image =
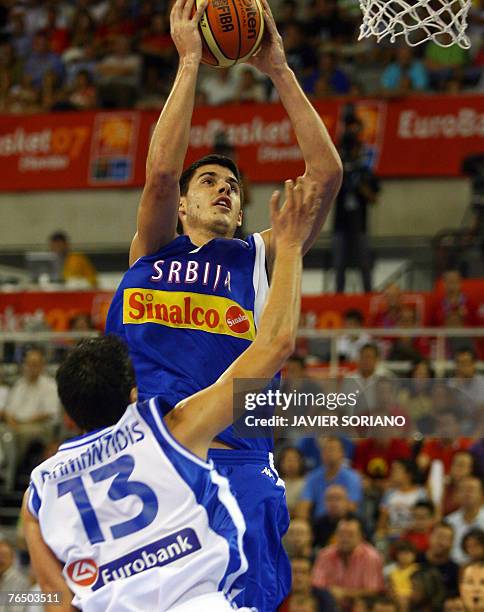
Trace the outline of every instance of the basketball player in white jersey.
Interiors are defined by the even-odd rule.
[[[57,453],[33,470],[23,509],[25,533],[35,574],[44,592],[60,591],[64,595],[63,607],[53,606],[52,610],[73,610],[72,605],[88,612],[220,612],[232,610],[232,600],[243,588],[247,562],[243,549],[244,518],[226,480],[205,460],[213,438],[233,421],[233,379],[272,377],[293,352],[299,315],[303,245],[310,232],[319,204],[316,194],[304,194],[302,179],[295,185],[286,183],[286,202],[283,210],[278,209],[279,194],[275,192],[270,202],[276,253],[272,287],[260,321],[258,337],[214,385],[184,400],[163,417],[162,396],[127,406],[133,386],[129,360],[123,344],[112,336],[85,341],[70,354],[57,373],[58,392],[68,414],[85,433],[61,445]]]

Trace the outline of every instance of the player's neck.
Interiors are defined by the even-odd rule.
[[[205,228],[190,229],[186,228],[184,233],[189,237],[191,243],[198,247],[200,247],[206,244],[210,241],[215,238],[230,238],[233,236],[222,234],[220,234]]]

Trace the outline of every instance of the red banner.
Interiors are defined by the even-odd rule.
[[[139,187],[143,185],[145,163],[151,132],[157,117],[155,112],[125,111],[111,112],[56,113],[27,116],[0,116],[0,161],[2,165],[0,191],[118,187]],[[378,174],[385,177],[426,176],[459,176],[462,159],[469,154],[483,152],[482,137],[484,133],[484,96],[418,97],[389,102],[364,100],[353,103],[363,123],[363,136],[368,154]],[[216,133],[223,131],[236,147],[240,166],[254,182],[281,181],[302,171],[303,161],[288,116],[280,104],[234,105],[219,107],[200,107],[194,112],[187,163],[211,151]],[[333,138],[338,139],[345,102],[332,100],[315,104]]]
[[[69,323],[76,314],[88,313],[97,329],[103,329],[112,296],[112,292],[100,291],[80,291],[44,292],[35,292],[0,293],[0,332],[22,331],[28,329],[41,329],[43,324],[56,331],[64,331],[69,329]],[[372,322],[384,308],[384,299],[381,293],[352,295],[332,294],[302,297],[302,326],[312,328],[329,329],[342,327],[344,313],[349,309],[357,309],[362,312],[366,326],[371,326]],[[428,325],[431,321],[431,312],[436,299],[442,298],[441,285],[437,285],[435,292],[404,293],[403,302],[412,306],[415,310],[419,324]],[[484,325],[484,280],[465,280],[462,286],[464,292],[476,309],[476,324]]]

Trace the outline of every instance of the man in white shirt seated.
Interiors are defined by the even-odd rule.
[[[44,374],[45,364],[45,357],[40,349],[32,348],[25,353],[22,375],[11,389],[3,416],[7,427],[15,435],[16,466],[19,466],[24,459],[29,446],[35,441],[39,441],[46,445],[52,440],[54,427],[59,417],[59,401],[54,379]]]

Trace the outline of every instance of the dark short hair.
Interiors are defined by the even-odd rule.
[[[365,343],[360,349],[359,353],[361,355],[363,351],[369,349],[373,350],[374,353],[376,357],[379,357],[380,353],[378,346],[374,343],[368,342],[370,343]]]
[[[441,528],[446,529],[450,531],[454,534],[455,530],[453,526],[449,523],[445,521],[440,521],[433,526],[432,531],[432,532],[436,530],[437,528]]]
[[[398,458],[393,460],[393,464],[397,463],[397,464],[401,465],[407,474],[411,479],[413,483],[417,482],[419,474],[417,464],[410,459]]]
[[[66,412],[81,430],[89,431],[110,426],[116,423],[124,413],[130,401],[130,394],[135,384],[134,373],[126,346],[121,340],[111,334],[102,337],[83,340],[72,350],[58,369],[56,377],[59,397]]]
[[[49,241],[57,241],[68,242],[68,235],[63,231],[56,231],[51,234],[49,238]]]
[[[360,533],[363,539],[364,537],[365,539],[365,527],[363,522],[361,518],[358,516],[354,514],[351,513],[341,518],[337,521],[337,526],[344,522],[345,523],[350,523],[348,522],[356,523],[359,527]]]
[[[431,515],[435,514],[435,504],[430,500],[423,500],[423,499],[418,501],[413,505],[413,509],[422,508],[424,508],[428,510]]]
[[[472,346],[465,346],[467,347],[462,347],[455,350],[454,355],[454,359],[455,359],[460,355],[466,354],[470,354],[473,361],[476,361],[477,357],[477,356],[476,352]]]
[[[357,320],[360,324],[363,324],[364,320],[364,318],[362,312],[358,309],[356,309],[352,308],[354,309],[349,309],[344,312],[344,318],[345,320],[349,319],[353,319]]]
[[[461,549],[465,552],[466,545],[469,539],[474,539],[478,542],[480,546],[484,547],[484,530],[477,528],[473,528],[466,533],[462,539],[461,544]]]
[[[241,190],[242,189],[240,172],[235,162],[231,158],[221,155],[215,154],[211,154],[201,158],[193,163],[184,170],[179,181],[180,193],[183,197],[187,194],[190,182],[193,176],[198,169],[206,165],[218,165],[227,168],[232,171],[240,185]],[[242,190],[241,192],[241,199],[242,197]]]
[[[394,544],[393,551],[395,559],[400,552],[413,552],[416,556],[417,551],[416,547],[411,541],[405,540],[399,540]]]

